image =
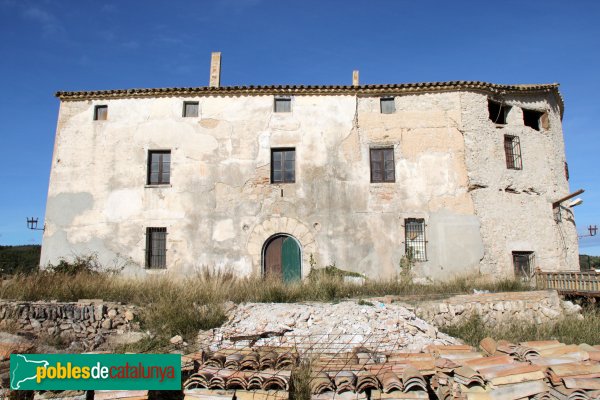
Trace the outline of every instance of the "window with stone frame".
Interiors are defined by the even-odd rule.
[[[171,162],[171,150],[150,150],[148,153],[147,184],[150,185],[166,185],[170,184],[170,174],[171,170],[170,166]]]
[[[295,148],[275,148],[271,150],[271,183],[295,183]]]

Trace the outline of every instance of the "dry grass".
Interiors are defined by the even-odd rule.
[[[445,333],[463,340],[470,345],[477,346],[482,339],[488,336],[497,339],[503,339],[515,343],[525,341],[554,339],[567,344],[577,344],[586,343],[592,345],[600,344],[600,311],[596,308],[589,307],[582,310],[583,320],[570,316],[553,323],[536,324],[535,322],[526,323],[513,321],[504,323],[494,328],[487,327],[480,316],[474,315],[463,323],[446,327],[442,329]]]

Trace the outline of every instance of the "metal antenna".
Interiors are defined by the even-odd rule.
[[[37,230],[44,231],[45,229],[45,223],[43,228],[38,228],[38,218],[36,218],[30,217],[32,218],[27,218],[27,225],[28,229],[33,230]]]

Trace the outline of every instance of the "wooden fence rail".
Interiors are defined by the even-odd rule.
[[[600,273],[593,271],[554,272],[545,272],[538,270],[535,275],[537,289],[555,289],[561,294],[569,294],[600,297]]]

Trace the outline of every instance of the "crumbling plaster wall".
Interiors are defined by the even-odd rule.
[[[475,211],[481,223],[481,232],[485,246],[485,255],[482,261],[482,273],[498,276],[513,276],[512,251],[535,251],[536,265],[545,270],[578,270],[578,244],[573,214],[568,210],[562,210],[562,222],[555,223],[552,203],[570,192],[564,169],[565,155],[560,111],[553,94],[495,96],[495,99],[511,106],[505,125],[497,125],[488,118],[488,93],[462,92],[461,97],[463,130],[468,174]],[[504,148],[504,135],[519,136],[522,159],[522,170],[507,169]],[[524,125],[522,108],[548,112],[550,129],[538,131]]]
[[[479,272],[485,244],[495,248],[485,253],[484,265],[495,264],[494,256],[509,257],[494,241],[494,214],[485,207],[484,190],[467,191],[482,173],[490,182],[496,178],[474,168],[493,169],[473,152],[488,149],[475,131],[488,122],[485,97],[476,93],[448,92],[397,96],[395,114],[380,114],[379,97],[329,96],[293,96],[291,113],[273,113],[273,96],[235,96],[138,98],[61,102],[49,190],[41,264],[54,263],[61,257],[96,252],[103,264],[125,266],[129,274],[158,273],[144,269],[145,227],[167,227],[167,271],[184,274],[206,266],[232,270],[243,275],[261,272],[262,247],[267,239],[278,232],[292,234],[302,247],[302,274],[308,275],[311,254],[319,266],[335,262],[338,267],[367,274],[372,278],[395,276],[404,252],[404,218],[424,218],[426,222],[428,261],[415,265],[417,276],[432,280]],[[270,150],[279,146],[296,148],[296,183],[270,184]],[[369,147],[394,146],[396,179],[395,183],[370,183]],[[171,181],[169,186],[146,187],[148,150],[171,149]],[[184,100],[199,100],[199,117],[181,117]],[[108,121],[92,121],[94,105],[108,104]],[[501,146],[486,157],[497,157],[493,166],[503,173],[504,157]],[[502,143],[487,134],[496,146]],[[524,163],[530,162],[524,150]],[[540,222],[540,228],[553,230]]]

